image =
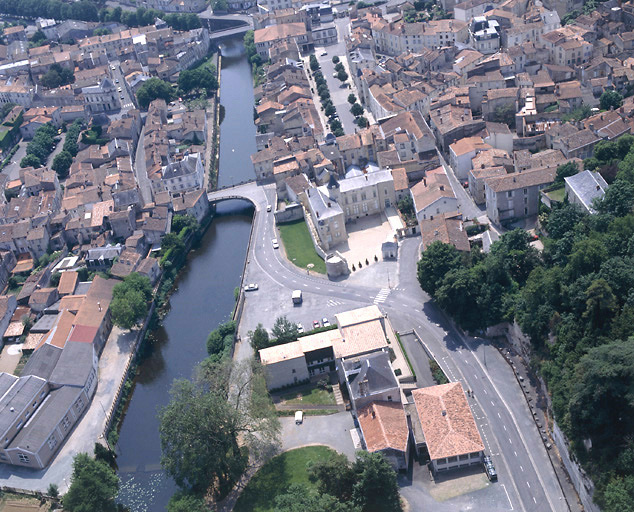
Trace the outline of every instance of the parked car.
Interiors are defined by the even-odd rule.
[[[491,456],[485,456],[483,459],[483,463],[487,476],[490,481],[497,481],[497,473],[490,457]]]
[[[328,327],[330,326],[330,322],[329,321],[325,316],[322,320],[322,326],[324,327]]]
[[[296,411],[295,414],[295,421],[296,425],[302,424],[303,422],[303,412],[301,411]]]
[[[297,323],[297,329],[300,334],[304,333],[304,328],[302,324],[301,323]]]
[[[322,51],[320,54],[320,56],[327,56],[328,54],[328,52],[326,51]]]
[[[258,290],[258,285],[253,283],[250,283],[244,287],[245,292]]]
[[[270,204],[268,206],[267,204],[266,210],[267,212],[271,212],[272,208]]]
[[[316,329],[320,327],[320,323],[319,320],[314,320],[313,323],[313,329]]]
[[[272,244],[274,249],[278,249],[279,248],[279,244],[277,239],[275,237],[272,241]]]

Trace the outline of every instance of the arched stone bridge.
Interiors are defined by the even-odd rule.
[[[240,199],[249,201],[259,210],[267,204],[267,198],[265,194],[264,187],[258,185],[256,181],[251,181],[233,186],[225,187],[209,193],[208,198],[211,203],[227,200],[231,200]]]

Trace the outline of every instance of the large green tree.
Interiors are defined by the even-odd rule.
[[[147,109],[150,103],[156,99],[162,99],[169,103],[175,96],[175,91],[171,84],[155,77],[153,77],[144,82],[139,88],[137,92],[137,98],[140,108]]]
[[[170,498],[167,508],[167,512],[209,512],[209,508],[206,504],[203,498],[197,495],[190,493],[179,491]]]
[[[199,492],[211,491],[215,494],[225,493],[242,473],[247,463],[248,455],[239,443],[239,439],[249,448],[251,453],[256,459],[261,448],[275,441],[280,426],[269,397],[261,370],[252,360],[235,365],[229,358],[220,362],[204,361],[197,370],[195,376],[191,381],[182,379],[174,381],[170,394],[170,403],[159,412],[161,446],[162,452],[161,463],[166,472],[183,488]]]
[[[261,323],[259,323],[254,331],[249,331],[248,335],[251,341],[251,345],[255,351],[258,351],[269,346],[270,343],[268,331],[265,329]]]
[[[117,509],[114,499],[117,495],[119,484],[118,477],[110,467],[104,462],[95,460],[85,453],[80,453],[73,459],[73,470],[70,487],[63,499],[64,509],[70,512],[111,512]]]
[[[152,295],[152,288],[149,279],[135,272],[125,277],[123,283],[118,283],[113,289],[113,298],[111,302],[110,307],[112,318],[114,324],[125,329],[129,329],[136,325],[137,321],[143,318],[147,315],[149,305]]]
[[[418,279],[421,286],[426,292],[433,296],[435,295],[437,289],[441,284],[444,277],[449,271],[459,269],[462,264],[462,259],[460,253],[453,245],[443,243],[438,241],[430,244],[422,254],[421,258],[418,263],[417,272]]]
[[[296,323],[292,322],[285,316],[282,316],[277,318],[272,329],[272,335],[276,340],[276,344],[284,344],[296,340],[298,335],[298,327]]]
[[[615,109],[619,108],[622,104],[623,100],[623,96],[619,92],[611,90],[608,90],[603,92],[600,98],[600,105],[601,109],[606,110]]]
[[[68,173],[71,166],[73,158],[71,154],[64,150],[57,154],[53,160],[52,164],[52,168],[58,175],[62,179],[68,176]]]

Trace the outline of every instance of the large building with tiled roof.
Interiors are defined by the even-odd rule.
[[[424,439],[415,439],[417,449],[423,445],[427,448],[434,472],[440,472],[462,467],[480,464],[483,456],[484,446],[474,418],[461,383],[454,382],[448,384],[433,386],[414,390],[412,394],[417,415],[411,421],[419,421],[422,428]]]

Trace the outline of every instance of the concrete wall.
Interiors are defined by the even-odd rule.
[[[301,204],[294,203],[296,204],[287,205],[283,210],[276,210],[274,214],[276,224],[280,223],[289,222],[301,219],[305,216]]]
[[[310,378],[305,358],[303,355],[300,357],[279,361],[281,362],[266,365],[266,376],[267,388],[270,390],[276,389],[306,381]]]
[[[553,421],[552,438],[560,453],[561,459],[573,485],[584,507],[587,512],[600,512],[600,508],[593,503],[592,499],[594,492],[594,484],[587,476],[581,467],[570,458],[569,449],[567,440],[555,421]]]

